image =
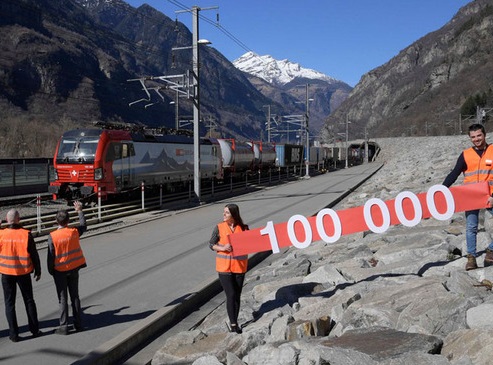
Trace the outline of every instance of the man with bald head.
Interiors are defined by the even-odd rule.
[[[11,341],[18,342],[20,339],[15,307],[17,285],[21,292],[27,313],[29,329],[34,337],[38,337],[42,334],[39,328],[36,305],[34,300],[32,283],[30,275],[34,271],[34,277],[37,282],[41,276],[41,269],[40,262],[34,239],[30,232],[20,226],[20,215],[17,210],[13,209],[7,213],[6,219],[8,225],[6,229],[0,230],[0,269],[5,305],[5,310],[7,321],[9,325],[9,337]]]

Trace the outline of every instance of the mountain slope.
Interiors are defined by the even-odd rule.
[[[345,127],[335,128],[339,121],[350,120],[350,138],[364,137],[365,128],[371,138],[407,135],[429,135],[459,133],[464,130],[470,121],[460,121],[459,116],[460,108],[467,98],[480,93],[491,93],[493,80],[493,0],[475,0],[464,7],[442,28],[423,37],[402,51],[388,62],[364,75],[340,108],[328,118],[322,133],[325,140],[330,141]]]
[[[119,0],[104,1],[92,0],[75,2],[70,0],[5,0],[0,3],[0,115],[4,122],[0,126],[0,133],[5,139],[5,143],[0,143],[0,157],[49,156],[53,153],[57,138],[65,129],[87,125],[96,120],[140,123],[152,126],[174,127],[175,123],[175,107],[169,103],[175,99],[174,91],[162,89],[163,101],[156,94],[152,94],[152,107],[144,108],[143,102],[129,107],[129,103],[146,97],[139,84],[127,82],[140,77],[183,74],[190,68],[190,52],[176,52],[173,62],[171,47],[191,45],[191,34],[185,26],[178,24],[178,32],[175,32],[175,22],[146,4],[136,9]],[[203,117],[220,121],[217,129],[223,136],[259,139],[265,118],[262,105],[273,103],[254,88],[242,73],[213,48],[203,48],[201,55],[201,108]],[[184,99],[180,101],[180,116],[192,115],[192,101]],[[201,123],[201,135],[207,132],[205,123]],[[34,135],[29,131],[40,128],[40,133]]]

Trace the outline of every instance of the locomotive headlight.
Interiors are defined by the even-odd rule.
[[[94,172],[94,178],[95,180],[99,180],[103,179],[103,169],[101,168],[96,168]]]
[[[55,180],[59,180],[59,178],[58,173],[56,169],[54,169],[54,178]]]

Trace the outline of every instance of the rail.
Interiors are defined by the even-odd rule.
[[[299,179],[300,175],[288,172],[283,174],[271,175],[266,177],[250,178],[240,182],[223,183],[219,185],[212,185],[202,189],[202,202],[195,201],[190,188],[188,192],[175,193],[172,195],[163,196],[162,190],[158,196],[146,196],[146,190],[144,186],[142,189],[141,198],[123,203],[116,203],[104,204],[100,202],[95,206],[84,207],[84,211],[87,223],[89,225],[99,224],[120,218],[134,215],[149,211],[161,209],[192,206],[225,198],[230,196],[234,196],[271,186]],[[30,230],[35,237],[40,237],[48,235],[57,225],[55,218],[55,211],[53,211],[41,214],[40,208],[41,202],[41,197],[38,193],[37,201],[38,211],[36,215],[30,216],[26,216],[22,218],[23,227]],[[73,226],[77,224],[76,219],[76,213],[71,210],[70,213],[72,223],[68,226]]]

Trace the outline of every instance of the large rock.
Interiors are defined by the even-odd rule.
[[[378,363],[372,359],[369,355],[355,350],[342,348],[332,348],[323,346],[320,341],[296,341],[289,343],[284,343],[279,345],[271,344],[262,345],[252,351],[241,360],[250,365],[299,365],[320,364],[343,365],[377,365]]]
[[[478,329],[493,330],[493,315],[492,317],[493,309],[493,303],[485,303],[469,309],[466,313],[466,321],[469,328],[474,329]]]
[[[473,365],[488,365],[492,364],[493,348],[493,342],[491,341],[493,334],[493,329],[486,330],[476,329],[464,329],[450,333],[445,339],[442,354],[446,358],[455,363],[462,360],[463,361],[469,360]]]
[[[334,266],[329,264],[330,265],[325,265],[320,267],[315,271],[308,275],[304,277],[302,282],[305,283],[313,282],[318,283],[322,283],[326,285],[333,286],[343,283],[348,282]]]
[[[224,361],[228,351],[227,349],[238,349],[241,345],[241,338],[232,334],[223,333],[207,335],[198,330],[187,332],[183,332],[168,339],[162,348],[155,353],[152,360],[152,364],[182,364],[185,362],[191,363],[200,358],[211,355],[220,360]],[[197,364],[209,364],[208,362],[200,362]],[[209,358],[201,361],[213,361]],[[211,362],[211,365],[215,363]]]
[[[380,361],[387,359],[397,357],[402,354],[414,352],[420,352],[430,354],[438,354],[442,346],[442,340],[435,336],[424,335],[404,332],[381,327],[375,327],[368,329],[362,329],[349,331],[340,337],[336,338],[332,338],[322,342],[322,345],[329,347],[336,347],[352,349],[369,355],[373,360]]]

